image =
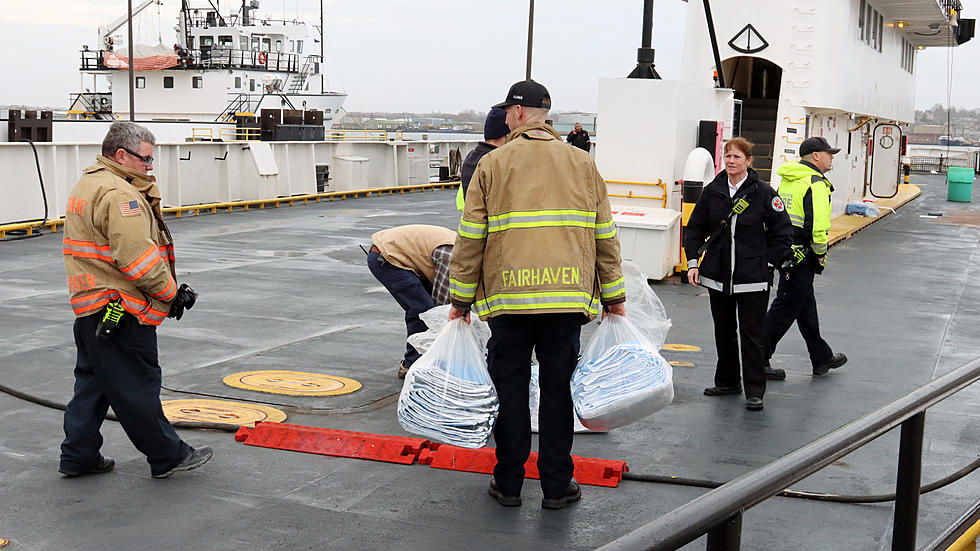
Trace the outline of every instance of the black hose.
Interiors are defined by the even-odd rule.
[[[788,489],[778,492],[775,496],[840,503],[880,503],[893,501],[897,498],[895,493],[867,495],[845,495]],[[623,480],[688,486],[715,489],[725,483],[703,479],[694,479],[672,476],[642,474],[630,472],[623,472]],[[953,483],[980,468],[980,455],[970,463],[961,469],[939,480],[920,486],[920,495],[928,493]]]
[[[12,237],[3,239],[3,241],[13,241],[38,237],[42,235],[42,231],[48,219],[49,214],[45,188],[43,182],[43,178],[39,161],[39,156],[35,145],[33,141],[24,137],[21,141],[29,143],[33,151],[44,207],[44,215],[43,219],[39,225],[31,229],[37,231],[37,233],[26,233]],[[10,222],[10,224],[16,224],[32,222],[38,219],[29,219],[27,220]],[[14,233],[21,230],[15,230],[7,233]]]

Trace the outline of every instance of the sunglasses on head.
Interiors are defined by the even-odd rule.
[[[125,152],[134,157],[139,159],[144,165],[149,166],[153,164],[154,159],[152,155],[148,156],[143,156],[132,151],[125,147],[121,147]]]

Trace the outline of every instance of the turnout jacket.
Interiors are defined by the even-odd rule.
[[[591,318],[598,314],[599,304],[613,304],[625,301],[625,285],[621,269],[620,247],[610,209],[606,186],[590,156],[582,150],[566,146],[552,126],[542,123],[530,123],[510,132],[506,144],[488,153],[480,160],[468,191],[451,262],[450,299],[456,308],[467,310],[475,303],[477,313],[483,320],[500,314],[581,313]]]
[[[733,198],[729,196],[728,174],[722,170],[703,190],[684,230],[684,243],[689,269],[698,267],[701,286],[728,294],[768,290],[771,282],[770,267],[778,266],[789,251],[792,240],[792,227],[781,199],[769,185],[759,180],[757,173],[750,167],[746,180],[739,188]],[[699,262],[698,250],[728,216],[739,199],[745,199],[749,205],[741,214],[733,214],[725,230],[712,240]]]
[[[159,325],[165,318],[177,291],[172,240],[164,222],[160,208],[160,195],[154,177],[124,167],[99,154],[96,164],[84,170],[83,175],[70,193],[66,207],[63,246],[63,253],[71,305],[77,318],[93,315],[111,301],[120,300],[122,307],[145,325]]]
[[[828,249],[828,236],[831,225],[831,193],[834,187],[823,174],[807,161],[785,163],[776,172],[781,178],[779,194],[783,199],[792,224],[794,228],[794,243],[808,247],[819,257],[825,255]]]

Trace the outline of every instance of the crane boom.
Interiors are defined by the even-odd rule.
[[[99,43],[104,45],[104,48],[111,51],[113,45],[112,34],[125,24],[128,19],[128,13],[123,15],[104,26],[100,26],[98,30],[99,34]],[[155,4],[162,5],[162,0],[143,0],[133,11],[134,17],[150,6]]]

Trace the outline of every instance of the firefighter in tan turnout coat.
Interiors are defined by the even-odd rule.
[[[100,426],[110,405],[131,441],[147,458],[153,478],[164,478],[180,470],[189,470],[204,464],[212,455],[210,447],[193,448],[181,440],[167,420],[160,404],[161,370],[158,361],[156,328],[167,316],[179,318],[193,305],[196,295],[188,286],[176,283],[173,243],[160,209],[160,194],[153,176],[146,174],[152,169],[154,137],[146,128],[129,122],[115,122],[107,133],[96,163],[85,171],[67,200],[63,248],[71,306],[75,314],[74,335],[77,351],[74,394],[65,412],[64,427],[66,437],[61,446],[60,472],[67,476],[107,473],[113,469],[114,461],[100,453],[102,441]]]

